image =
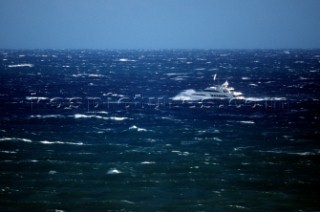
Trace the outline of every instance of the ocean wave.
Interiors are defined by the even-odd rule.
[[[115,116],[107,117],[99,115],[93,115],[79,114],[75,114],[70,117],[74,117],[76,119],[93,119],[110,120],[119,121],[123,121],[129,118],[125,117],[119,117]]]
[[[80,146],[85,144],[82,142],[77,143],[73,142],[69,142],[55,141],[41,140],[43,141],[39,141],[39,143],[48,145],[57,144],[64,144],[71,145],[75,145]]]
[[[63,144],[72,145],[76,145],[81,146],[79,145],[84,145],[84,143],[82,142],[70,142],[54,141],[43,140],[39,141],[34,141],[30,139],[26,138],[10,137],[2,137],[4,138],[0,138],[0,142],[3,141],[1,142],[10,141],[14,141],[30,143],[34,143],[49,144],[49,145],[54,144]]]
[[[253,121],[240,121],[238,122],[242,124],[246,124],[251,125],[256,123]]]
[[[129,118],[125,117],[112,117],[114,116],[108,118],[111,120],[118,121],[123,121]]]
[[[112,168],[108,170],[106,174],[111,175],[119,174],[123,173],[119,170],[115,168]]]
[[[104,78],[107,76],[100,74],[92,74],[84,73],[81,73],[77,74],[72,74],[72,77],[78,78],[79,77],[83,77],[98,78]]]
[[[187,156],[191,154],[188,152],[182,152],[178,150],[173,150],[170,152],[178,154],[180,156]]]
[[[25,138],[11,137],[2,137],[4,138],[0,138],[0,141],[20,141],[30,143],[33,141],[30,139]]]
[[[31,101],[37,101],[38,104],[40,101],[44,101],[50,99],[48,97],[36,96],[26,96],[26,100]]]
[[[92,112],[98,114],[102,114],[106,115],[110,113],[107,111],[94,111],[96,112]]]
[[[30,114],[29,119],[54,119],[65,118],[65,116],[58,114],[51,114],[47,115],[31,115]]]
[[[134,60],[126,58],[121,58],[116,61],[123,62],[134,62],[137,60]]]
[[[313,156],[318,155],[320,154],[320,150],[316,150],[301,152],[297,152],[281,150],[271,150],[267,151],[259,150],[258,152],[264,153],[281,154],[293,155],[306,156]]]
[[[154,164],[157,162],[151,161],[144,161],[139,164],[147,165]]]
[[[148,130],[144,128],[140,128],[135,125],[132,126],[127,129],[134,131],[143,132],[148,131]]]
[[[95,115],[96,113],[87,115],[88,114],[75,114],[66,116],[64,115],[58,114],[54,114],[41,115],[39,114],[35,115],[31,115],[30,114],[29,119],[64,119],[68,117],[70,118],[79,119],[97,119],[106,120],[119,121],[123,121],[128,119],[128,117],[112,116],[102,116],[109,113],[108,112],[102,111],[98,112],[98,114],[102,114],[100,115]]]
[[[24,64],[18,64],[8,65],[8,68],[12,68],[23,67],[27,67],[31,68],[35,66],[32,64],[26,63],[22,63]]]

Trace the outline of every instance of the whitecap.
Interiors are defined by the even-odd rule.
[[[171,78],[171,80],[178,81],[182,81],[187,79],[187,77],[185,76],[177,76],[173,78]]]
[[[102,78],[106,76],[99,74],[88,74],[88,77],[98,78]]]
[[[174,76],[178,76],[182,74],[180,73],[167,73],[164,75],[167,75],[169,77]]]
[[[41,143],[47,145],[60,144],[75,145],[80,146],[85,144],[81,142],[76,143],[74,142],[68,142],[56,141],[52,141],[44,140],[42,141],[38,141]]]
[[[62,115],[54,114],[50,114],[48,115],[31,115],[30,114],[29,119],[53,119],[62,118],[66,118]]]
[[[270,100],[277,101],[284,101],[288,99],[285,97],[273,97],[271,98],[270,99]]]
[[[52,141],[42,140],[44,141],[39,141],[40,143],[45,144],[50,144],[48,145],[55,144],[62,144],[65,142],[57,141]]]
[[[128,119],[127,117],[107,117],[99,115],[93,115],[79,114],[75,114],[72,116],[76,119],[91,119],[93,118],[98,119],[107,120],[122,121]]]
[[[72,77],[81,77],[85,76],[85,74],[72,74]]]
[[[100,114],[104,114],[105,115],[109,114],[109,112],[105,111],[98,111],[94,113]]]
[[[121,58],[117,61],[122,62],[134,62],[137,60],[133,60],[126,58]]]
[[[238,147],[234,147],[233,150],[236,151],[241,151],[247,149],[253,148],[256,146],[242,146]]]
[[[258,152],[266,153],[281,154],[295,155],[304,156],[311,156],[318,155],[320,154],[320,150],[308,151],[304,152],[300,152],[284,151],[278,150],[262,151],[262,150]]]
[[[134,130],[139,132],[146,131],[148,130],[144,128],[140,128],[135,125],[134,125],[130,127],[129,126],[129,130]]]
[[[182,152],[177,150],[173,150],[170,152],[175,153],[176,153],[180,156],[187,156],[191,153],[187,152]]]
[[[65,210],[58,209],[54,209],[54,212],[65,212]]]
[[[79,114],[74,114],[74,118],[77,119],[89,119],[93,118],[100,119],[106,119],[108,118],[98,115],[93,115]]]
[[[35,66],[32,64],[24,63],[22,64],[18,64],[8,65],[8,68],[25,67],[27,67],[31,68]]]
[[[242,80],[250,80],[252,78],[248,77],[241,77]]]
[[[30,143],[33,141],[30,139],[23,138],[11,137],[2,137],[4,138],[0,138],[0,141],[20,141]]]
[[[108,175],[121,174],[122,172],[115,168],[112,168],[108,170],[107,173]]]
[[[255,124],[255,122],[253,121],[239,121],[240,123],[245,124]]]
[[[194,70],[199,71],[203,71],[207,69],[203,68],[195,68]]]
[[[242,209],[240,210],[247,209],[246,207],[239,205],[229,205],[229,207],[237,209]]]
[[[118,121],[122,121],[128,119],[127,117],[110,117],[110,120]]]
[[[155,164],[155,162],[153,161],[144,161],[142,162],[141,163],[141,164],[146,165]]]
[[[43,97],[39,96],[41,97],[33,96],[26,96],[26,100],[31,101],[32,101],[36,100],[38,104],[41,100],[42,101],[50,99],[47,97]]]

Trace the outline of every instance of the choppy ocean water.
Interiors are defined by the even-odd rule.
[[[320,50],[196,50],[132,51],[64,50],[0,50],[0,211],[32,210],[37,211],[183,211],[251,210],[272,211],[286,210],[303,211],[319,210],[320,168],[319,120],[320,64]],[[243,101],[173,101],[172,97],[211,86],[214,73],[221,84],[226,80],[246,97]]]

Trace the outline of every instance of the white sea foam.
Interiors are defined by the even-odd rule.
[[[242,80],[250,80],[252,78],[248,77],[241,77]]]
[[[239,121],[240,123],[245,124],[255,124],[255,122],[253,121]]]
[[[115,168],[112,168],[108,170],[107,173],[108,175],[121,174],[122,172]]]
[[[111,117],[108,119],[112,120],[117,121],[122,121],[128,119],[127,117]]]
[[[96,119],[107,120],[122,121],[128,119],[127,117],[107,117],[99,115],[93,115],[79,114],[75,114],[72,116],[76,119],[93,119],[91,118]]]
[[[134,130],[139,132],[148,131],[148,130],[144,128],[140,128],[135,125],[134,125],[130,127],[129,126],[129,130]]]
[[[177,77],[171,78],[171,80],[178,81],[182,81],[187,79],[189,77],[185,76],[175,76]]]
[[[38,104],[40,101],[48,100],[50,98],[46,97],[43,97],[39,96],[41,97],[33,96],[26,96],[26,100],[31,101],[37,101]]]
[[[58,141],[54,141],[42,140],[44,141],[40,141],[40,143],[48,145],[59,144],[75,145],[79,146],[84,145],[82,142],[77,143],[73,142],[66,142]]]
[[[72,77],[84,77],[99,78],[103,78],[107,76],[100,74],[91,74],[83,73],[79,73],[77,74],[72,74]]]
[[[33,141],[30,139],[25,138],[11,137],[2,137],[4,138],[0,138],[0,141],[20,141],[30,143]]]
[[[43,141],[39,141],[39,143],[44,144],[52,145],[53,144],[59,144],[76,145],[85,145],[81,142],[77,143],[73,142],[67,142],[55,141],[41,140]],[[3,137],[5,138],[0,138],[0,141],[19,141],[28,143],[32,143],[33,141],[30,139],[25,138],[9,137]]]
[[[137,60],[133,60],[126,58],[121,58],[117,61],[122,62],[134,62]]]
[[[146,165],[155,164],[155,162],[153,161],[144,161],[142,162],[141,163],[141,164]]]
[[[198,71],[203,71],[207,69],[205,68],[196,68],[193,70]]]
[[[105,115],[109,114],[109,112],[105,111],[98,111],[94,113],[100,114],[104,114]]]
[[[47,115],[30,115],[29,118],[32,119],[52,119],[65,118],[65,116],[56,114],[51,114]]]
[[[260,150],[259,152],[266,153],[281,154],[295,155],[304,156],[309,156],[318,155],[320,154],[320,150],[316,150],[303,152],[295,152],[291,151],[277,150],[264,151]]]
[[[173,150],[170,152],[175,153],[176,153],[180,156],[187,156],[191,153],[187,152],[182,152],[177,150]]]
[[[239,210],[241,210],[248,209],[246,207],[239,205],[229,205],[229,207]]]
[[[99,78],[101,78],[106,77],[104,75],[100,74],[88,74],[88,77]]]
[[[172,72],[174,73],[168,73],[164,74],[167,75],[169,77],[174,76],[178,76],[182,74],[180,73],[176,73]]]
[[[8,65],[9,68],[24,67],[30,67],[31,68],[35,66],[32,64],[22,63],[24,64],[18,64]]]
[[[255,148],[255,146],[245,146],[241,147],[236,147],[232,149],[235,151],[241,151],[246,149]]]

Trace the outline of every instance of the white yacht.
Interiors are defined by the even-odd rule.
[[[242,92],[235,91],[234,88],[230,87],[228,81],[227,81],[220,85],[214,85],[210,87],[203,89],[205,90],[198,91],[192,90],[194,89],[187,90],[179,94],[175,97],[172,99],[175,100],[198,101],[209,100],[221,100],[225,99],[229,100],[234,99],[244,99]]]
[[[202,91],[197,91],[191,94],[192,98],[196,98],[200,100],[211,99],[243,99],[244,97],[242,93],[242,92],[235,91],[233,87],[228,87],[229,85],[228,80],[221,85],[215,85],[207,88]]]

